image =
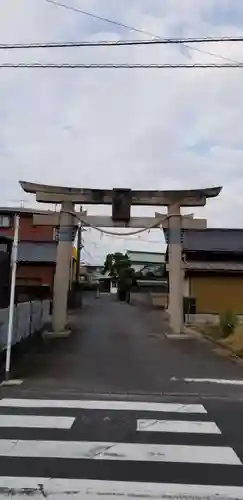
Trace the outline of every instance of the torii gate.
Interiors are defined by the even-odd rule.
[[[178,334],[183,332],[183,291],[182,287],[184,272],[181,256],[182,247],[181,234],[181,229],[204,229],[208,226],[206,219],[194,219],[192,215],[181,216],[181,207],[190,207],[205,206],[208,198],[217,197],[221,191],[221,187],[193,190],[181,190],[165,191],[89,189],[63,187],[20,181],[21,186],[25,192],[35,194],[38,202],[61,205],[61,211],[47,215],[34,214],[34,225],[50,225],[59,226],[59,238],[57,249],[56,271],[54,281],[52,326],[54,335],[65,332],[67,317],[67,297],[68,293],[73,229],[78,225],[81,216],[84,226],[109,227],[144,228],[149,226],[158,227],[162,225],[164,229],[169,229],[168,243],[169,247],[169,307],[170,325],[173,331]],[[79,213],[75,211],[75,204],[83,205],[88,204],[114,204],[114,199],[122,194],[123,198],[123,211],[124,217],[90,216],[85,212]],[[155,213],[155,217],[130,217],[130,205],[143,206],[167,206],[167,214],[161,214]],[[117,201],[121,202],[121,197]]]

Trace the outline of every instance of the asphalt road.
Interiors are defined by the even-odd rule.
[[[196,339],[173,341],[167,339],[164,334],[168,326],[161,312],[119,303],[107,296],[97,300],[90,298],[85,302],[83,310],[72,317],[73,334],[67,339],[41,342],[33,353],[24,358],[16,373],[18,385],[5,385],[0,387],[0,498],[13,498],[17,500],[28,498],[107,500],[111,498],[164,499],[243,499],[243,366],[217,355],[210,344]]]
[[[83,309],[72,317],[73,334],[67,339],[48,341],[43,342],[38,345],[35,353],[25,357],[18,369],[16,376],[24,380],[24,389],[46,394],[48,390],[51,396],[58,390],[79,396],[85,393],[108,394],[140,394],[144,395],[177,394],[196,394],[230,396],[236,395],[240,398],[243,394],[243,366],[215,354],[213,345],[196,339],[180,340],[167,340],[164,334],[168,327],[162,312],[142,307],[131,306],[104,295],[99,300],[92,297],[86,299]],[[225,379],[235,383],[214,383],[211,379],[221,382]],[[206,378],[210,382],[203,382]]]

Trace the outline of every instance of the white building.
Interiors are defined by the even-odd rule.
[[[153,252],[148,252],[128,250],[127,254],[131,262],[131,266],[136,272],[140,271],[145,274],[151,272],[160,276],[165,264],[165,253]]]

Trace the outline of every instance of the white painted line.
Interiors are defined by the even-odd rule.
[[[9,380],[3,381],[0,385],[3,386],[18,386],[22,384],[23,384],[23,380],[19,379],[11,379]]]
[[[168,433],[172,433],[211,434],[221,434],[220,430],[214,422],[194,421],[181,421],[163,420],[141,419],[137,421],[137,431],[162,432]]]
[[[12,399],[4,398],[0,400],[0,407],[38,408],[52,408],[85,409],[108,410],[125,410],[142,411],[188,413],[208,413],[202,404],[189,404],[167,403],[142,402],[128,401],[106,401],[76,400],[53,400],[31,399]]]
[[[52,458],[104,460],[135,461],[164,462],[174,462],[197,463],[237,465],[242,465],[240,460],[232,448],[228,447],[197,446],[177,445],[168,445],[128,443],[93,442],[83,441],[72,442],[58,441],[18,440],[3,440],[0,440],[0,456],[11,457]]]
[[[74,417],[47,416],[18,415],[0,415],[0,427],[31,428],[38,428],[67,429],[71,429],[75,419]]]
[[[56,499],[67,500],[74,498],[85,500],[86,499],[92,500],[116,498],[122,499],[135,498],[139,500],[157,499],[178,500],[227,500],[243,500],[243,487],[231,486],[222,486],[179,484],[124,482],[100,480],[72,479],[65,479],[18,477],[0,477],[0,498],[5,498],[14,497],[15,500],[21,500],[26,498],[27,491],[29,497],[43,500],[44,496],[50,500]]]
[[[230,385],[243,386],[243,380],[220,379],[208,378],[184,378],[180,379],[180,378],[173,377],[169,380],[174,381],[181,381],[190,383],[212,383],[226,385]]]

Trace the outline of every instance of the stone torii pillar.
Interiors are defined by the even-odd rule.
[[[168,206],[168,222],[169,230],[168,239],[169,275],[169,305],[170,325],[173,331],[177,334],[183,332],[183,279],[182,260],[181,256],[182,252],[181,233],[182,226],[181,221],[180,204],[172,204]]]
[[[67,320],[67,305],[70,276],[70,269],[72,254],[72,248],[74,224],[74,217],[69,212],[74,212],[74,204],[70,202],[64,202],[61,207],[60,216],[59,230],[56,260],[56,270],[54,278],[54,285],[53,296],[56,298],[53,301],[53,313],[52,324],[54,333],[63,332],[65,331]]]

